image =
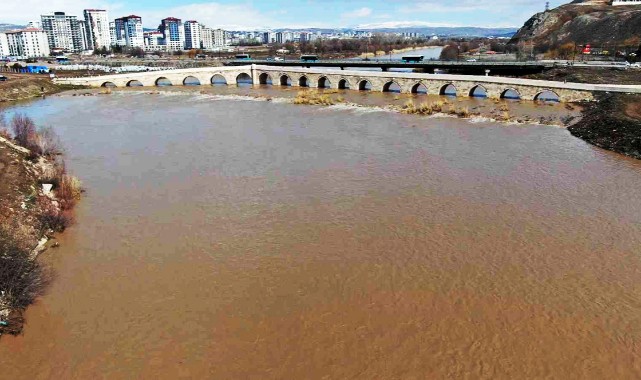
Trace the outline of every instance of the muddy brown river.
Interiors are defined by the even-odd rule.
[[[68,167],[83,180],[87,193],[76,209],[76,225],[59,237],[61,248],[48,250],[42,257],[58,274],[47,295],[27,310],[24,335],[0,339],[0,379],[417,379],[464,378],[479,379],[572,378],[617,379],[641,377],[641,162],[588,145],[562,128],[406,115],[370,108],[306,106],[184,91],[154,93],[117,91],[111,95],[54,97],[12,108],[30,115],[40,124],[55,127],[67,147]]]

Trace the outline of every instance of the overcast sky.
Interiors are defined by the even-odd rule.
[[[215,1],[181,0],[139,0],[127,2],[119,0],[21,0],[17,1],[7,0],[0,7],[0,22],[7,23],[24,24],[29,21],[40,21],[40,15],[59,10],[82,18],[82,10],[88,8],[108,9],[110,19],[132,14],[141,15],[145,27],[155,28],[161,19],[171,16],[189,20],[194,19],[209,26],[230,29],[240,29],[298,27],[355,27],[361,25],[375,24],[394,25],[400,23],[420,23],[427,26],[463,26],[520,27],[531,15],[544,9],[546,1],[530,0],[494,0],[490,1],[460,0],[299,0],[238,1],[222,0]],[[550,5],[554,7],[570,1],[551,0]]]

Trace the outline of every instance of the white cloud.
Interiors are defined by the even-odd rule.
[[[85,9],[106,9],[111,12],[118,12],[123,9],[122,4],[103,0],[54,0],[43,2],[40,0],[21,0],[19,1],[3,1],[0,12],[0,22],[20,24],[24,24],[30,21],[40,21],[41,14],[50,14],[56,11],[60,11],[65,12],[70,15],[75,15],[82,19],[82,11]]]
[[[340,16],[343,18],[361,18],[370,16],[372,13],[372,9],[365,7],[349,12],[345,13],[344,13]]]

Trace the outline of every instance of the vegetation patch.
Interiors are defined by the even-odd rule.
[[[21,333],[23,321],[22,312],[44,292],[52,277],[51,271],[37,260],[38,254],[43,251],[47,240],[56,232],[61,232],[73,222],[72,209],[80,197],[82,188],[78,179],[68,174],[63,157],[63,151],[58,137],[51,128],[38,128],[31,119],[23,115],[16,115],[8,124],[0,114],[0,214],[0,335]]]

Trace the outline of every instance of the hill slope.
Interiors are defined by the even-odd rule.
[[[534,14],[513,37],[509,43],[518,43],[524,41],[533,41],[540,52],[552,48],[557,47],[565,43],[590,44],[597,46],[606,44],[610,46],[617,45],[638,46],[641,41],[639,30],[641,30],[641,6],[611,6],[609,0],[577,0],[549,11]]]

